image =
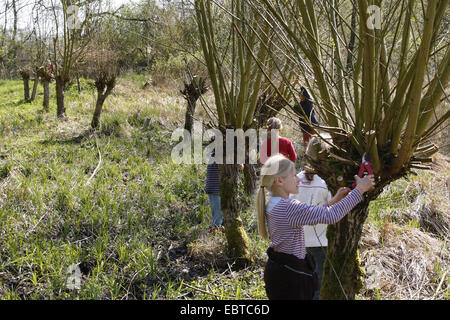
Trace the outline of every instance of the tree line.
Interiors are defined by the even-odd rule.
[[[38,83],[41,82],[44,89],[43,109],[48,112],[49,102],[49,83],[55,82],[57,113],[58,119],[65,119],[66,113],[64,94],[69,85],[76,83],[80,91],[80,77],[92,79],[98,92],[96,106],[92,123],[93,127],[98,126],[102,105],[115,86],[117,77],[121,73],[157,74],[153,81],[162,81],[166,78],[181,78],[187,66],[196,74],[201,73],[202,66],[195,24],[193,7],[183,1],[165,1],[143,0],[135,4],[126,4],[114,8],[111,0],[38,0],[33,1],[17,0],[1,0],[0,18],[4,23],[0,36],[0,79],[22,78],[24,82],[24,100],[31,101],[35,99]],[[34,78],[33,89],[31,93],[29,82]]]

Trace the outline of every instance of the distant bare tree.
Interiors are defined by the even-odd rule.
[[[63,120],[66,116],[66,112],[64,100],[64,91],[71,78],[74,65],[83,53],[91,38],[93,26],[90,22],[94,15],[93,11],[96,4],[100,0],[91,0],[87,1],[75,0],[58,0],[56,4],[52,1],[52,9],[56,25],[56,29],[55,36],[53,40],[53,62],[55,66],[56,99],[57,101],[57,117]]]
[[[94,80],[97,91],[97,98],[93,117],[91,125],[94,129],[98,128],[100,123],[100,118],[105,100],[112,92],[115,87],[117,78],[120,72],[119,63],[119,55],[112,50],[104,49],[91,49],[83,56],[83,62],[80,67],[84,75]]]
[[[51,63],[50,61],[47,61],[46,65],[39,68],[37,72],[37,75],[41,80],[43,87],[44,91],[43,106],[44,111],[48,111],[49,108],[50,84],[54,79],[54,67]]]
[[[31,77],[32,72],[31,68],[27,66],[27,67],[22,68],[19,70],[19,74],[21,75],[23,81],[24,87],[24,99],[25,101],[29,101],[30,99],[30,92],[29,81]]]
[[[185,116],[185,129],[191,132],[192,129],[194,116],[196,107],[196,103],[199,98],[203,94],[208,90],[206,84],[206,79],[202,77],[194,76],[189,80],[191,81],[184,82],[184,88],[181,92],[187,102],[187,108]]]

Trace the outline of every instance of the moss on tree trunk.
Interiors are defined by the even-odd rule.
[[[363,285],[362,279],[365,271],[360,267],[360,261],[359,257],[358,246],[364,223],[367,218],[369,201],[364,200],[341,220],[337,224],[328,226],[327,231],[328,247],[326,260],[324,266],[323,277],[321,289],[320,299],[333,300],[342,300],[346,299],[353,300]]]
[[[229,254],[235,261],[238,266],[246,265],[252,261],[249,252],[249,239],[243,225],[241,218],[239,217],[238,188],[238,181],[239,169],[238,165],[232,164],[223,164],[219,166],[220,184],[221,207],[223,216],[223,220],[228,247]]]

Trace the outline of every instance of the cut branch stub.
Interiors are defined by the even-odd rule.
[[[206,84],[206,79],[207,78],[194,76],[191,81],[192,82],[188,83],[184,82],[184,90],[180,91],[183,96],[184,96],[186,100],[191,101],[195,101],[203,94],[207,92],[208,88]]]

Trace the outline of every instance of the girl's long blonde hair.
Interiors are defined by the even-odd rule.
[[[265,188],[272,193],[272,187],[275,177],[278,176],[284,177],[288,175],[293,170],[295,170],[295,166],[293,162],[288,159],[282,155],[278,154],[268,158],[261,170],[261,184],[257,194],[256,203],[258,230],[259,234],[265,239],[269,239],[269,234],[267,229],[266,220],[266,215],[265,208],[266,210]]]

